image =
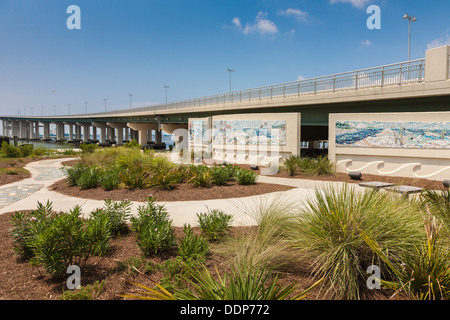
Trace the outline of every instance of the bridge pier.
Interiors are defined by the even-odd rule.
[[[46,122],[44,122],[43,125],[43,141],[49,141],[50,139],[50,124]]]
[[[124,129],[126,129],[127,128],[125,123],[120,123],[108,122],[107,125],[112,128],[117,130],[117,138],[116,145],[123,145],[124,141]]]
[[[90,125],[86,123],[77,123],[77,125],[80,129],[80,131],[82,127],[83,129],[83,137],[82,141],[85,143],[90,139]],[[80,135],[80,139],[78,140],[81,140],[81,132]]]
[[[107,145],[106,140],[106,131],[108,127],[105,123],[103,123],[93,122],[92,125],[97,128],[100,129],[100,134],[99,145],[103,146]]]
[[[74,132],[73,127],[73,123],[64,123],[65,126],[66,124],[69,128],[69,134],[68,141],[69,143],[74,142],[73,136]]]
[[[149,142],[148,139],[148,131],[156,130],[157,132],[157,125],[155,124],[141,123],[127,123],[127,126],[138,133],[138,138],[137,140],[140,145],[143,146]]]

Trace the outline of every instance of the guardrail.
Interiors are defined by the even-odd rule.
[[[420,82],[424,81],[425,69],[425,59],[419,59],[410,61],[365,69],[292,82],[225,93],[180,101],[167,104],[156,105],[148,107],[120,110],[103,113],[89,114],[92,115],[112,115],[124,113],[139,113],[150,112],[157,114],[162,111],[193,107],[209,106],[248,102],[260,100],[285,98],[292,97],[298,97],[304,95],[312,95],[350,90],[357,90],[367,88],[380,87]]]

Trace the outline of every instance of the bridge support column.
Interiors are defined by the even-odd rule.
[[[142,146],[148,143],[147,138],[147,134],[149,130],[153,130],[156,129],[156,124],[140,123],[128,123],[127,126],[132,129],[138,132],[138,143]]]
[[[106,131],[108,127],[105,123],[97,123],[95,122],[91,124],[96,128],[100,129],[100,136],[99,145],[103,145],[103,146],[107,145],[106,140]]]
[[[40,139],[40,134],[39,134],[40,132],[39,127],[40,129],[39,123],[37,120],[35,123],[35,129],[34,136],[35,134],[34,138],[36,139]]]
[[[75,124],[75,139],[78,141],[76,142],[81,141],[81,127],[79,125]]]
[[[117,138],[116,145],[123,145],[124,141],[124,128],[128,128],[126,127],[126,123],[116,123],[108,122],[107,125],[114,129],[117,129]]]
[[[93,141],[97,141],[98,140],[97,137],[97,128],[94,126],[92,126],[92,139]]]
[[[90,124],[86,123],[76,123],[76,125],[80,128],[80,132],[82,127],[83,131],[83,135],[82,133],[83,138],[82,140],[85,144],[90,138]],[[80,141],[81,139],[81,132],[80,134]]]
[[[43,125],[43,141],[49,141],[50,139],[50,126],[49,126],[50,124],[46,122],[44,122]]]
[[[73,140],[73,124],[71,123],[66,123],[67,126],[68,124],[69,129],[69,133],[68,142],[73,142],[74,138]]]

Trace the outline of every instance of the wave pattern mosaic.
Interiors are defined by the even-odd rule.
[[[450,122],[394,122],[372,121],[336,121],[336,147],[343,147],[390,148],[433,149],[450,149]]]
[[[269,145],[286,146],[286,121],[282,120],[273,121],[257,120],[222,120],[220,121],[214,121],[213,130],[213,140],[215,145]]]

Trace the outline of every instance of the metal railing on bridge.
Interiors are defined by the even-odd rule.
[[[419,59],[406,62],[365,69],[309,79],[250,89],[208,96],[148,107],[132,109],[126,112],[140,112],[149,111],[157,113],[160,111],[185,108],[249,102],[268,99],[276,99],[335,92],[396,85],[421,82],[424,80],[425,68],[425,59]],[[107,113],[123,113],[125,110]]]

